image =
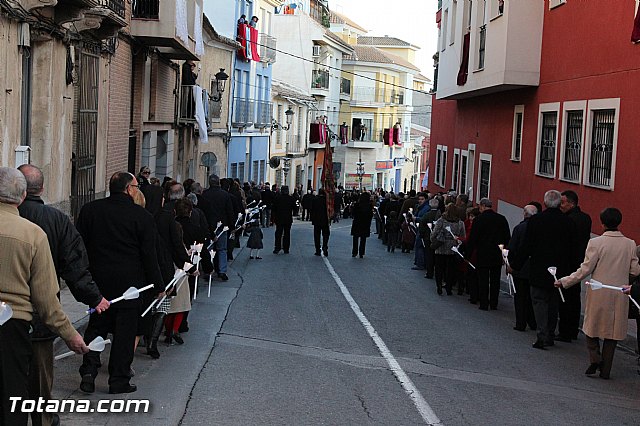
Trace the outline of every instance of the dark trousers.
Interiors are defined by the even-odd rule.
[[[134,345],[138,318],[140,314],[138,307],[123,307],[113,306],[103,313],[91,315],[84,336],[85,343],[89,343],[99,335],[106,339],[108,332],[113,334],[108,368],[109,374],[109,387],[123,387],[129,384],[130,377],[129,373],[134,354]],[[101,365],[100,352],[91,351],[83,356],[83,363],[79,370],[81,376],[88,374],[95,378]]]
[[[537,330],[537,326],[532,304],[529,281],[523,278],[513,277],[516,291],[514,295],[515,314],[516,322],[515,327],[521,330],[525,329],[527,325],[533,330]]]
[[[53,372],[53,340],[32,341],[33,354],[31,361],[29,375],[29,398],[35,400],[41,397],[46,400],[52,399]],[[33,426],[48,426],[52,424],[54,414],[50,413],[38,413],[34,411],[31,416]]]
[[[415,252],[414,253],[414,262],[417,267],[421,269],[425,269],[426,263],[426,252],[425,254],[426,246],[426,241],[424,247],[422,238],[417,238],[414,245]]]
[[[274,249],[278,251],[282,249],[286,252],[288,252],[290,248],[290,233],[292,224],[276,224],[275,239],[275,245]]]
[[[435,254],[435,276],[437,287],[440,290],[443,286],[443,278],[446,283],[446,288],[447,294],[450,294],[454,285],[457,281],[458,270],[457,267],[457,259],[452,255],[447,255]]]
[[[478,285],[478,299],[480,304],[480,308],[488,308],[489,306],[493,309],[496,309],[498,305],[498,300],[500,288],[500,284],[501,266],[494,266],[490,267],[477,267]]]
[[[602,352],[600,349],[600,339],[587,336],[586,341],[591,363],[602,363],[600,373],[601,377],[609,378],[615,352],[618,341],[609,339],[603,339]]]
[[[367,237],[359,236],[361,237],[355,236],[353,236],[353,240],[352,255],[355,256],[359,254],[360,256],[364,256],[366,248],[366,243]]]
[[[434,274],[435,266],[435,250],[431,249],[429,245],[424,248],[425,254],[425,260],[426,278],[433,278]],[[417,242],[422,240],[418,237]]]
[[[319,253],[321,248],[320,242],[321,240],[321,234],[322,236],[322,247],[323,251],[328,252],[328,245],[330,234],[330,229],[329,225],[314,225],[314,241],[316,252]]]
[[[530,291],[537,328],[537,339],[547,344],[553,344],[558,311],[558,302],[559,296],[556,288],[543,288],[531,286]]]
[[[565,298],[565,303],[559,303],[559,317],[558,332],[561,337],[573,339],[577,339],[579,330],[581,311],[581,285],[575,285],[573,286],[562,290]]]
[[[397,232],[386,232],[386,237],[387,251],[394,252],[399,238],[399,233]]]
[[[479,297],[478,280],[478,274],[476,269],[474,269],[467,265],[466,274],[465,273],[466,279],[466,283],[469,294],[469,301],[475,305],[478,301]]]
[[[17,403],[15,412],[11,413],[11,404],[10,397],[20,397],[24,400],[29,398],[28,383],[29,366],[32,355],[32,345],[29,334],[30,322],[17,319],[11,319],[0,327],[0,425],[15,426],[27,425],[28,413],[20,413],[20,403]]]

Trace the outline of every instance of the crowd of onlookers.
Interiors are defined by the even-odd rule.
[[[66,214],[46,205],[41,197],[46,184],[42,173],[36,166],[22,165],[18,170],[0,167],[0,263],[4,271],[0,279],[0,392],[2,399],[0,423],[21,425],[27,422],[26,414],[9,411],[8,396],[50,399],[53,380],[53,340],[60,335],[74,352],[84,355],[80,371],[82,392],[93,393],[101,355],[87,346],[94,339],[112,334],[108,373],[110,394],[134,392],[132,361],[139,345],[151,358],[160,358],[159,339],[169,345],[183,344],[192,303],[198,296],[198,277],[227,281],[228,265],[245,234],[250,258],[259,260],[263,242],[262,229],[275,225],[274,254],[289,254],[291,226],[295,217],[313,224],[316,256],[328,256],[330,224],[352,217],[353,257],[364,257],[373,221],[376,234],[392,257],[398,248],[403,253],[413,253],[413,269],[423,271],[427,279],[434,279],[437,295],[468,295],[469,302],[486,311],[498,309],[503,266],[515,304],[515,331],[535,330],[538,336],[532,347],[543,350],[559,342],[573,342],[583,330],[591,358],[586,374],[609,378],[616,344],[627,336],[627,318],[640,318],[630,299],[640,300],[640,285],[629,286],[629,277],[640,275],[635,243],[620,233],[621,211],[609,207],[600,213],[603,235],[591,239],[592,219],[578,206],[578,195],[572,191],[544,193],[543,204],[533,201],[524,206],[522,220],[512,231],[506,218],[494,210],[491,199],[483,198],[475,206],[466,194],[418,192],[400,193],[355,190],[315,191],[251,183],[210,175],[206,187],[190,178],[181,183],[167,177],[161,182],[151,177],[149,168],[143,167],[137,176],[127,172],[114,173],[109,182],[109,196],[84,205],[74,225]],[[59,303],[59,280],[63,280],[76,300],[93,308],[83,339],[72,326]],[[580,283],[588,277],[621,291],[586,289],[584,320],[581,327],[582,304]],[[60,423],[55,413],[32,413],[33,425]],[[151,285],[138,296],[111,303],[127,293],[132,285],[137,289]]]
[[[437,295],[467,294],[469,302],[486,311],[498,309],[504,267],[508,289],[513,296],[515,308],[515,330],[523,332],[528,327],[538,333],[533,348],[544,350],[558,342],[569,343],[578,339],[580,329],[584,332],[589,354],[590,364],[585,374],[609,378],[616,344],[627,337],[628,317],[640,325],[640,314],[632,300],[640,301],[640,285],[631,286],[640,272],[635,242],[623,236],[618,228],[622,220],[622,213],[616,208],[604,208],[599,217],[603,234],[592,239],[592,218],[580,209],[578,195],[573,191],[546,191],[542,202],[532,201],[522,208],[522,221],[511,230],[506,217],[496,212],[490,199],[484,198],[475,206],[466,194],[417,192],[393,194],[378,190],[373,195],[376,232],[391,254],[399,247],[403,253],[414,251],[414,270],[424,271],[426,279],[434,279]],[[590,276],[594,280],[616,287],[621,291],[594,290],[587,284],[583,326],[581,282]],[[640,337],[637,349],[640,354]]]

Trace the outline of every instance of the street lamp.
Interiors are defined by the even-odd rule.
[[[361,192],[362,190],[362,183],[363,177],[365,173],[365,164],[362,160],[361,156],[361,152],[359,150],[359,160],[356,164],[356,173],[358,177],[359,183],[359,188]]]
[[[276,119],[272,119],[271,128],[271,136],[275,130],[282,130],[286,131],[290,130],[293,120],[294,112],[289,106],[285,113],[286,126],[284,126],[277,121]],[[272,157],[275,158],[282,159],[283,163],[282,169],[284,173],[284,180],[285,184],[286,184],[290,167],[291,158],[288,157],[288,147],[289,143],[288,140],[285,144],[285,157]]]
[[[215,74],[216,82],[216,89],[219,95],[211,97],[214,102],[218,102],[222,99],[222,95],[225,90],[226,82],[229,77],[225,72],[224,73],[225,69],[221,67],[219,72]]]

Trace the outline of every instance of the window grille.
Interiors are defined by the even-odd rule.
[[[549,176],[553,176],[555,172],[555,157],[557,128],[557,112],[546,112],[542,114],[542,127],[539,158],[538,173]]]
[[[589,175],[589,184],[608,187],[611,186],[614,135],[615,119],[615,110],[610,109],[606,110],[598,110],[593,112],[593,121],[590,152]]]
[[[564,151],[564,157],[563,178],[572,181],[579,181],[580,168],[582,153],[582,135],[583,115],[583,111],[570,111],[567,113],[566,134],[566,139]]]

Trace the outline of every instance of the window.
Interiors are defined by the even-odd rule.
[[[478,176],[478,201],[483,198],[489,198],[490,194],[490,186],[491,164],[492,156],[488,154],[484,154],[480,153],[480,158]]]
[[[252,176],[251,181],[254,182],[258,182],[259,180],[259,162],[258,160],[254,160],[252,163]]]
[[[560,107],[559,103],[554,103],[550,104],[540,104],[540,113],[538,133],[538,137],[539,145],[537,150],[536,165],[536,174],[547,177],[555,177],[556,162],[558,113]]]
[[[260,160],[259,165],[259,181],[255,181],[258,182],[262,182],[263,178],[264,180],[265,174],[266,160]]]
[[[549,0],[549,8],[550,10],[561,5],[566,3],[566,0]]]
[[[278,103],[277,110],[277,117],[276,119],[278,123],[282,124],[283,122],[283,105],[279,104]],[[281,146],[283,142],[284,136],[283,131],[278,129],[277,133],[277,137],[276,141],[277,145]]]
[[[449,41],[450,45],[453,45],[455,42],[456,30],[457,12],[458,4],[456,0],[454,0],[452,4],[451,21],[449,32],[450,32]]]
[[[484,69],[485,61],[485,57],[486,35],[486,25],[482,25],[479,30],[479,39],[478,58],[478,62],[477,69],[480,70]]]
[[[460,167],[460,150],[458,149],[454,149],[454,153],[453,168],[451,188],[455,191],[458,191],[458,187]]]
[[[613,189],[617,132],[617,116],[615,108],[605,109],[592,109],[592,102],[589,103],[591,124],[590,133],[590,143],[588,149],[588,156],[587,169],[585,173],[585,184],[612,189]]]
[[[434,183],[442,187],[446,186],[445,185],[446,175],[447,153],[448,147],[446,146],[438,145],[436,155],[436,167],[434,179]]]
[[[469,187],[467,178],[468,174],[468,151],[461,151],[460,172],[460,193],[467,193]]]
[[[503,0],[489,0],[490,2],[489,6],[490,8],[489,12],[490,14],[490,19],[494,19],[499,17],[500,16],[504,13],[504,5],[505,1]]]
[[[237,178],[238,176],[238,163],[231,163],[230,168],[230,172],[231,178]]]
[[[568,181],[579,183],[581,174],[583,129],[584,121],[584,110],[569,110],[565,112],[564,141],[562,155],[562,171],[561,178]]]
[[[447,45],[448,31],[448,24],[449,12],[447,8],[443,13],[442,18],[442,30],[441,51],[445,51]]]
[[[514,111],[513,135],[512,138],[512,147],[511,160],[517,162],[521,160],[522,135],[523,131],[523,127],[524,105],[516,105]]]
[[[238,176],[235,176],[242,182],[246,181],[245,180],[245,164],[244,162],[240,162],[239,164],[238,162]]]

